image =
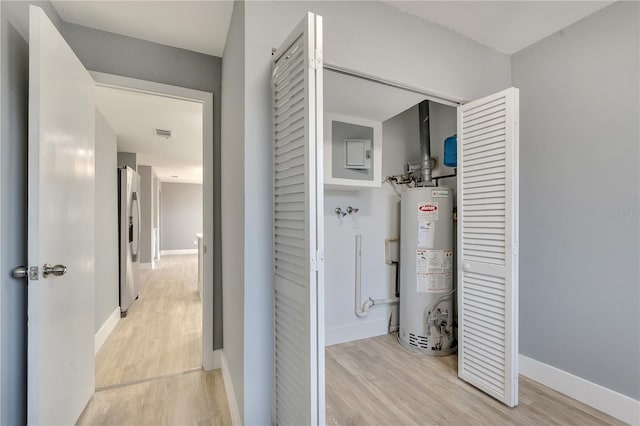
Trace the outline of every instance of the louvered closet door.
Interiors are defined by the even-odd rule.
[[[518,397],[518,157],[518,89],[511,88],[494,95],[458,107],[458,239],[459,377],[511,407],[517,405]]]
[[[322,163],[322,109],[321,18],[309,13],[275,54],[273,60],[274,188],[274,380],[273,423],[280,425],[312,425],[324,423],[324,349],[323,288]]]

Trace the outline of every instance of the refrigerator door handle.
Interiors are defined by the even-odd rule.
[[[141,236],[141,232],[140,221],[141,215],[140,204],[138,199],[137,192],[132,192],[132,202],[135,201],[136,205],[136,212],[137,216],[135,222],[137,226],[136,238],[137,238],[135,246],[136,249],[135,254],[132,250],[132,259],[134,262],[138,261],[138,257],[140,248],[139,248]]]

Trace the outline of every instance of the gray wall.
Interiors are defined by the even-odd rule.
[[[245,33],[245,2],[235,1],[223,56],[222,73],[224,89],[222,93],[222,163],[230,166],[225,167],[221,190],[224,207],[221,213],[223,234],[223,296],[225,307],[223,312],[224,340],[224,353],[232,380],[234,394],[241,416],[244,411],[244,265],[243,257],[244,223],[244,98],[245,94],[244,81],[245,62],[244,55]]]
[[[196,233],[201,233],[203,220],[202,211],[202,185],[198,184],[162,182],[161,214],[162,218],[160,231],[161,235],[161,250],[173,250],[198,249],[194,242],[196,238]]]
[[[153,170],[151,166],[138,165],[138,171],[140,178],[140,188],[139,192],[140,200],[140,225],[141,229],[140,236],[140,264],[151,264],[152,256],[152,188]]]
[[[639,38],[640,4],[636,2],[619,2],[514,55],[512,64],[514,85],[520,88],[520,221],[520,353],[636,399],[640,399],[640,279],[638,267],[640,226],[639,123],[640,118],[639,95]]]
[[[214,102],[213,133],[213,146],[205,145],[203,150],[204,180],[204,242],[208,249],[205,255],[205,280],[213,280],[214,295],[213,328],[214,332],[213,341],[214,348],[222,348],[222,268],[220,215],[220,140],[221,58],[102,31],[64,22],[63,33],[67,41],[84,65],[90,70],[205,91],[213,93]]]
[[[118,206],[117,173],[117,136],[103,115],[96,110],[95,167],[95,193],[100,195],[96,197],[95,224],[95,331],[97,332],[100,328],[119,305],[119,279],[118,272],[119,268],[118,251]]]
[[[156,175],[154,171],[152,182],[152,228],[158,228],[159,206],[159,188],[160,182]],[[158,243],[152,237],[152,243],[155,245],[152,248],[152,253],[153,259],[157,259],[158,253],[156,249]]]
[[[117,152],[117,167],[124,167],[126,166],[131,168],[135,171],[137,171],[137,153],[121,152]]]
[[[223,76],[225,80],[225,109],[230,108],[225,124],[223,174],[226,182],[223,187],[225,224],[223,239],[225,260],[225,308],[243,319],[228,326],[238,331],[229,347],[225,339],[225,356],[237,364],[229,367],[244,424],[265,424],[271,422],[273,312],[272,307],[272,163],[271,51],[283,41],[310,9],[324,17],[324,56],[327,61],[386,78],[468,99],[490,94],[510,86],[510,61],[508,57],[442,27],[404,13],[380,2],[290,2],[260,1],[235,5],[230,34],[225,51]],[[482,73],[469,74],[468,69],[482,69]]]
[[[27,135],[28,113],[28,10],[31,3],[42,7],[59,30],[61,26],[61,20],[48,2],[23,2],[1,1],[0,8],[0,103],[0,302],[0,425],[26,424],[26,286],[24,281],[13,279],[10,274],[14,267],[27,264],[26,240],[27,230]]]

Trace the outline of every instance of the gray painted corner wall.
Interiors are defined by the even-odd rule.
[[[202,185],[198,184],[163,182],[162,187],[162,198],[160,207],[162,218],[160,232],[161,250],[174,250],[197,249],[197,245],[195,244],[196,234],[202,232],[203,217],[202,212]]]
[[[640,175],[638,166],[640,131],[640,28],[640,2],[618,2],[513,55],[513,80],[520,93],[520,353],[636,399],[640,401],[640,274],[638,268],[640,253]]]
[[[203,228],[205,246],[211,249],[206,251],[204,272],[206,280],[213,279],[213,311],[214,348],[222,348],[222,262],[220,213],[221,207],[220,186],[221,82],[222,62],[221,58],[103,31],[69,23],[63,23],[63,35],[83,64],[89,70],[210,92],[213,92],[213,146],[203,146],[204,182],[204,221]]]
[[[117,137],[110,125],[101,113],[96,110],[95,165],[95,193],[100,195],[96,197],[95,222],[95,330],[97,332],[119,305],[119,283],[118,232],[117,145]]]
[[[117,168],[124,167],[129,167],[135,171],[137,171],[137,153],[121,152],[117,152]]]
[[[244,347],[245,324],[244,319],[244,206],[244,104],[245,90],[244,83],[245,61],[244,57],[245,33],[245,2],[235,1],[224,51],[222,66],[222,76],[224,89],[222,93],[222,144],[221,149],[222,167],[225,178],[222,182],[221,192],[224,205],[221,214],[223,232],[222,236],[223,284],[223,293],[224,305],[223,316],[224,354],[233,386],[234,396],[238,406],[242,422],[246,424],[244,417]]]
[[[11,277],[11,271],[17,266],[27,264],[27,249],[25,236],[27,232],[27,176],[28,74],[28,22],[29,6],[33,4],[42,7],[57,28],[61,29],[61,20],[48,1],[0,1],[0,8],[0,125],[0,316],[0,425],[26,424],[26,342],[27,294],[25,282]]]
[[[158,178],[154,173],[152,184],[152,228],[158,228],[159,204],[159,188],[160,182]]]
[[[140,264],[146,264],[151,263],[152,257],[152,185],[153,171],[151,166],[138,165],[138,173],[140,176],[140,188],[139,192],[140,202],[140,211],[141,215],[140,220]]]

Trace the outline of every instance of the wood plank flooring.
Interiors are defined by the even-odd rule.
[[[201,367],[202,306],[197,288],[197,255],[173,255],[162,257],[155,270],[141,270],[141,284],[140,297],[129,310],[127,317],[121,319],[116,327],[96,356],[96,388],[142,380]]]
[[[113,388],[95,393],[78,421],[77,425],[212,425],[232,425],[222,375],[220,369],[208,372],[198,371],[132,385]]]
[[[197,288],[197,255],[174,255],[164,257],[157,265],[157,269],[141,271],[141,290],[139,300],[134,303],[127,316],[120,321],[97,355],[96,360],[96,391],[77,423],[83,425],[232,425],[221,370],[205,372],[201,370],[201,303]]]
[[[401,348],[393,335],[388,335],[326,347],[326,425],[581,425],[623,425],[618,420],[524,377],[520,376],[519,406],[512,410],[457,378],[457,357],[421,357]]]

